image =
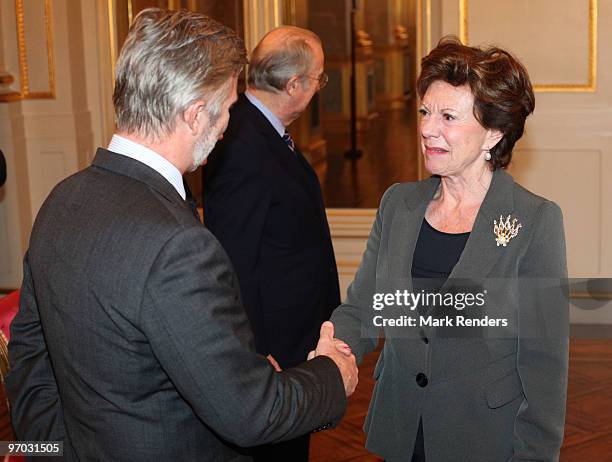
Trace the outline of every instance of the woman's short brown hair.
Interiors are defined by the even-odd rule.
[[[523,134],[525,121],[528,115],[532,113],[535,107],[535,99],[527,71],[519,61],[505,50],[495,47],[483,49],[465,46],[454,36],[442,37],[438,44],[422,61],[422,69],[417,81],[417,92],[422,99],[430,85],[435,81],[441,80],[455,86],[469,85],[474,98],[474,115],[484,128],[502,131],[503,138],[490,150],[492,169],[506,168],[512,158],[512,150],[516,142]]]

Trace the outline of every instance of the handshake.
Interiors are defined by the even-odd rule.
[[[325,321],[322,325],[320,331],[320,337],[316,349],[310,352],[307,359],[310,360],[317,356],[324,355],[332,359],[337,366],[341,374],[347,398],[354,393],[358,382],[358,369],[356,365],[356,358],[352,353],[351,349],[346,343],[339,339],[334,338],[334,328],[333,323],[329,321]],[[267,359],[273,366],[278,373],[282,369],[272,355],[268,355]]]
[[[339,369],[343,380],[345,390],[347,397],[353,394],[358,382],[358,369],[356,365],[356,359],[348,345],[341,340],[334,338],[334,326],[332,322],[327,321],[322,324],[320,331],[320,337],[315,350],[310,352],[308,356],[308,360],[321,355],[329,356],[335,363]]]

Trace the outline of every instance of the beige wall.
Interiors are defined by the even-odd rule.
[[[0,32],[2,44],[3,69],[16,79],[11,89],[22,94],[9,102],[0,103],[0,146],[8,159],[8,182],[0,193],[0,288],[19,287],[21,278],[21,259],[27,247],[32,224],[42,203],[53,187],[63,179],[90,163],[96,145],[105,144],[112,129],[112,114],[110,106],[110,50],[108,38],[108,3],[94,0],[22,0],[18,2],[1,2],[2,28]],[[22,25],[25,41],[17,40],[19,17],[23,18]],[[23,61],[18,60],[20,55],[27,59],[27,73],[23,73]],[[26,88],[24,75],[28,75],[29,95]],[[18,6],[23,6],[23,15],[19,15]]]
[[[510,172],[527,188],[559,203],[564,212],[568,247],[569,274],[574,277],[612,277],[612,247],[608,241],[606,230],[612,225],[612,189],[608,180],[612,175],[612,147],[610,135],[612,124],[612,56],[607,49],[612,41],[612,3],[607,1],[567,0],[561,8],[557,0],[494,2],[482,0],[464,0],[467,5],[466,27],[458,29],[460,12],[450,8],[442,12],[449,32],[467,33],[468,44],[493,43],[509,49],[525,64],[536,87],[536,111],[528,121],[525,136],[518,142]],[[597,30],[599,49],[592,37]],[[599,10],[596,18],[593,9],[597,5]]]

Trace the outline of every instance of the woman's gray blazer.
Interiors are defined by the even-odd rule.
[[[436,328],[384,328],[386,341],[374,372],[376,383],[364,427],[367,437],[366,448],[390,461],[410,461],[419,420],[423,420],[426,462],[557,461],[563,437],[568,365],[568,301],[565,280],[567,274],[562,213],[556,204],[533,194],[520,186],[504,170],[496,170],[463,253],[443,289],[448,289],[455,281],[469,279],[479,287],[489,287],[485,314],[496,318],[502,316],[509,320],[509,328],[483,328],[470,336],[444,335]],[[426,209],[440,183],[439,176],[418,182],[393,185],[383,196],[360,267],[349,289],[346,302],[335,310],[332,317],[336,336],[350,344],[360,363],[365,354],[374,349],[380,329],[372,327],[372,303],[374,294],[412,289],[411,272],[413,254]],[[516,218],[523,225],[506,246],[497,245],[492,227],[499,216]],[[451,309],[451,316],[469,312],[468,307],[462,311]],[[404,308],[404,315],[417,313]]]

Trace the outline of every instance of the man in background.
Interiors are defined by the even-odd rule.
[[[118,129],[107,149],[98,149],[92,166],[60,183],[46,200],[37,217],[25,259],[20,309],[13,323],[9,348],[11,371],[6,383],[17,440],[63,441],[65,461],[238,460],[232,445],[249,446],[293,437],[336,424],[345,410],[345,396],[354,390],[357,372],[353,356],[335,351],[332,324],[323,324],[315,358],[279,373],[255,349],[250,326],[241,304],[237,279],[220,244],[196,218],[185,201],[182,175],[202,164],[227,126],[230,106],[236,99],[237,75],[246,63],[243,44],[231,30],[201,14],[148,8],[136,17],[117,62],[114,98]]]
[[[314,95],[328,81],[324,69],[324,57],[320,39],[312,31],[285,25],[269,32],[256,47],[251,56],[248,75],[248,89],[232,108],[229,125],[223,139],[214,150],[206,167],[204,179],[204,217],[206,225],[219,240],[229,256],[237,272],[244,305],[254,332],[257,350],[285,369],[299,364],[316,344],[320,325],[340,303],[338,279],[333,249],[319,182],[315,173],[291,139],[287,127],[303,113]],[[306,461],[308,457],[309,439],[308,435],[295,440],[255,450],[255,461],[277,460]]]

